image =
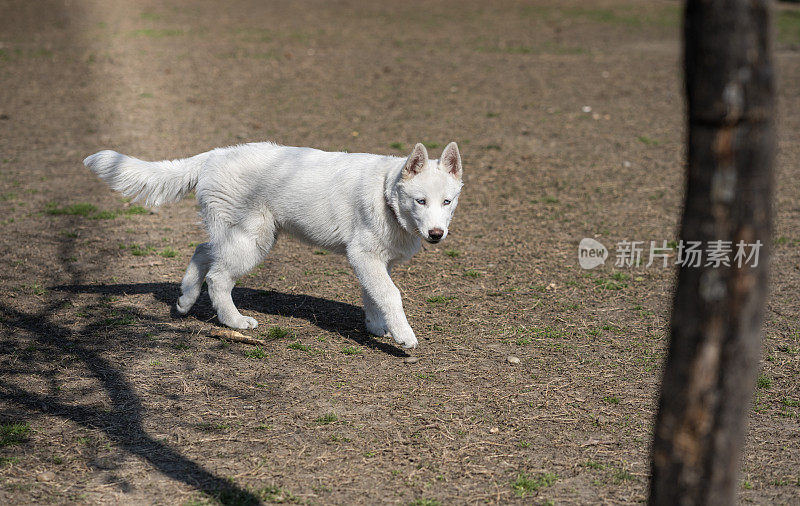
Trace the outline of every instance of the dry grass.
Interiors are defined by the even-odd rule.
[[[646,494],[650,432],[664,350],[673,270],[658,268],[580,270],[575,254],[580,238],[596,236],[601,242],[674,239],[679,214],[683,144],[676,11],[671,1],[647,10],[636,2],[497,4],[462,2],[448,4],[283,2],[106,2],[86,0],[66,10],[62,1],[39,7],[16,1],[0,20],[0,171],[2,287],[0,310],[0,427],[29,427],[0,448],[0,501],[4,503],[363,503],[390,502],[400,504],[641,502]],[[419,141],[440,146],[458,140],[464,157],[466,185],[449,238],[394,272],[421,345],[412,364],[390,339],[375,339],[364,333],[359,290],[344,258],[282,239],[261,267],[240,281],[233,295],[242,311],[259,319],[259,347],[211,339],[215,316],[205,295],[186,319],[170,314],[185,264],[203,235],[190,199],[151,214],[128,205],[80,166],[84,155],[108,147],[144,158],[177,157],[232,143],[265,139],[296,145],[395,154]],[[800,222],[796,213],[800,66],[791,45],[783,42],[778,55],[782,110],[773,291],[767,316],[763,369],[752,412],[739,499],[761,503],[795,503],[800,497],[796,427],[800,415],[798,306]]]

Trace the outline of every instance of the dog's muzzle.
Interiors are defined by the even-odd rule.
[[[435,228],[428,231],[428,235],[425,239],[430,243],[437,243],[441,241],[444,235],[444,231],[440,228]]]

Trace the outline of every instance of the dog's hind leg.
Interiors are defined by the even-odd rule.
[[[189,311],[196,301],[200,293],[203,284],[211,264],[211,247],[210,243],[202,243],[196,247],[195,253],[192,257],[181,284],[181,295],[177,302],[176,307],[178,313],[185,314]]]
[[[390,336],[387,325],[383,316],[380,312],[379,308],[375,302],[365,289],[362,289],[362,295],[363,307],[365,314],[365,321],[366,327],[369,333],[378,337]]]
[[[232,299],[231,292],[237,279],[248,272],[262,261],[275,241],[275,226],[273,222],[261,222],[258,232],[246,229],[240,225],[227,229],[222,240],[218,242],[212,237],[212,250],[213,261],[206,277],[210,299],[217,312],[218,320],[224,325],[232,328],[243,329],[256,328],[257,322],[254,318],[242,315],[235,306]]]

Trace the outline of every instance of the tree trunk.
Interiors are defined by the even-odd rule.
[[[735,504],[740,456],[761,349],[760,331],[766,298],[771,231],[772,166],[774,157],[774,89],[771,56],[771,9],[769,0],[687,0],[684,22],[684,55],[688,121],[688,165],[687,186],[680,238],[684,241],[701,241],[705,255],[700,266],[680,265],[671,321],[671,339],[664,374],[652,452],[652,477],[649,500],[653,505]],[[719,241],[731,241],[730,265],[709,263],[708,251]],[[740,240],[744,246],[762,243],[757,261],[740,265],[734,257]]]

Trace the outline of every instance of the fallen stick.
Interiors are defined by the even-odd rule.
[[[263,340],[244,335],[237,331],[228,329],[214,329],[210,332],[210,336],[223,340],[227,340],[237,342],[254,345],[261,345],[267,343]]]
[[[130,268],[134,268],[149,267],[158,266],[163,264],[163,262],[157,261],[153,261],[144,263],[137,264],[133,264],[129,265]]]

